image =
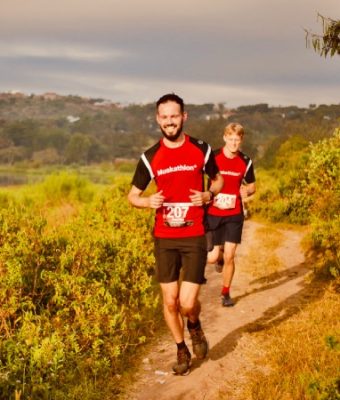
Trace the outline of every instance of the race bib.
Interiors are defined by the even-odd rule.
[[[238,197],[234,194],[229,194],[219,193],[214,199],[214,206],[215,206],[220,209],[224,210],[227,209],[231,209],[235,208],[236,204],[236,197]]]
[[[187,220],[187,216],[189,209],[192,205],[192,203],[163,203],[163,218],[165,226],[174,227],[180,227],[192,225],[194,221]]]

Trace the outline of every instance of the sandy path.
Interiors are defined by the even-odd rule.
[[[295,302],[304,285],[304,276],[308,271],[304,264],[304,256],[300,246],[302,234],[292,231],[283,230],[283,239],[276,253],[282,264],[282,268],[279,274],[256,280],[242,271],[242,262],[247,256],[247,243],[251,243],[257,228],[262,225],[252,221],[246,221],[244,230],[243,243],[239,246],[237,254],[236,269],[232,291],[233,298],[237,301],[233,308],[223,308],[220,304],[221,275],[215,272],[213,266],[207,266],[206,275],[209,281],[202,288],[201,294],[202,310],[201,316],[202,326],[209,342],[210,350],[207,359],[202,362],[193,357],[191,372],[186,376],[173,376],[170,368],[175,360],[176,349],[169,332],[159,339],[153,349],[145,358],[142,366],[136,377],[136,382],[121,399],[140,400],[213,400],[218,399],[218,393],[225,390],[226,378],[235,380],[238,375],[243,362],[238,353],[237,346],[244,333],[265,328],[268,324],[278,322],[286,317],[291,311],[291,305]],[[187,334],[186,340],[191,348],[190,340]],[[227,396],[232,400],[233,396]]]

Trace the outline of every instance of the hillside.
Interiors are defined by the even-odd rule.
[[[22,94],[0,93],[0,164],[12,164],[25,161],[41,165],[48,164],[88,164],[106,161],[112,161],[117,158],[134,159],[160,135],[154,117],[154,104],[137,105],[139,104],[122,105],[99,99],[82,98],[77,96],[62,96],[52,93],[26,96]],[[243,106],[236,109],[229,109],[224,104],[186,105],[190,117],[185,128],[190,134],[208,141],[214,149],[222,144],[221,137],[224,127],[228,122],[237,121],[245,125],[247,136],[243,150],[257,161],[263,160],[270,163],[270,157],[279,147],[288,137],[296,135],[313,142],[331,135],[335,127],[339,125],[340,117],[340,105],[310,105],[308,109],[295,107],[271,107],[266,104]]]

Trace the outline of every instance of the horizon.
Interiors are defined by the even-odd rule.
[[[125,106],[136,105],[143,106],[148,105],[155,104],[157,100],[146,102],[139,102],[135,101],[127,102],[122,102],[106,98],[95,96],[94,97],[88,96],[84,96],[77,94],[72,93],[64,94],[52,91],[48,91],[39,93],[39,92],[34,93],[34,92],[29,93],[17,90],[10,90],[6,91],[0,91],[0,96],[4,94],[7,95],[14,96],[18,95],[26,97],[41,97],[54,95],[57,97],[67,98],[68,97],[78,97],[84,100],[96,100],[102,102],[108,102],[113,105],[119,105],[125,107]],[[226,110],[229,109],[237,109],[241,107],[249,107],[256,106],[264,104],[271,108],[283,108],[296,107],[302,109],[307,109],[316,108],[322,106],[334,106],[340,105],[340,101],[337,103],[314,103],[312,102],[305,106],[294,104],[289,104],[285,105],[281,104],[272,104],[264,102],[254,103],[242,104],[232,107],[228,107],[226,102],[216,101],[208,101],[206,102],[197,103],[193,102],[184,102],[185,106],[189,106],[191,105],[198,106],[206,104],[210,104],[214,105],[223,104]],[[45,99],[48,101],[52,101],[55,99]]]

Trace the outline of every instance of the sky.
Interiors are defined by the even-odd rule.
[[[340,19],[340,0],[119,0],[0,0],[0,92],[19,91],[28,94],[41,94],[47,92],[105,99],[124,104],[131,103],[137,104],[154,102],[165,93],[174,92],[181,96],[186,103],[198,104],[209,103],[224,103],[228,107],[265,103],[271,106],[290,106],[307,107],[311,104],[340,104],[340,56],[323,58],[306,46],[304,29],[309,29],[316,33],[322,33],[322,22],[316,18],[318,13],[334,19]]]

